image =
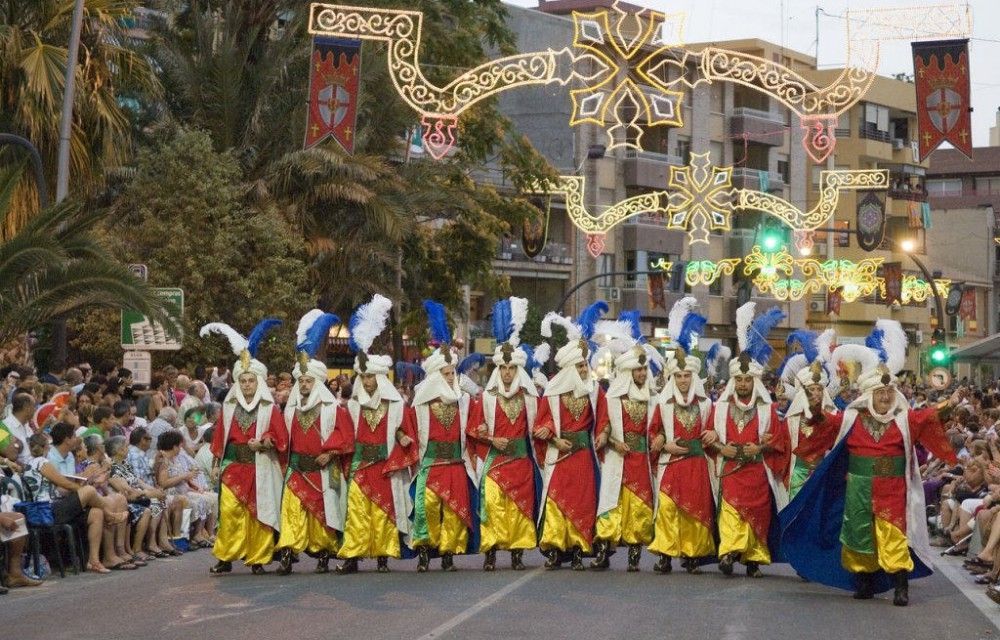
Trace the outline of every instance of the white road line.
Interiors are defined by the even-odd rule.
[[[429,632],[415,640],[431,640],[436,639],[483,610],[493,605],[528,582],[539,576],[545,570],[537,568],[476,603]]]

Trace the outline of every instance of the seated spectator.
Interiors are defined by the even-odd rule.
[[[24,575],[21,564],[22,555],[25,551],[28,538],[26,533],[19,536],[12,538],[5,543],[7,563],[6,572],[6,580],[0,588],[0,595],[6,595],[8,588],[32,587],[41,585],[43,581],[30,578]],[[9,532],[13,532],[24,525],[24,516],[19,513],[0,511],[0,530]]]
[[[175,430],[174,425],[177,415],[176,410],[171,407],[165,406],[160,409],[156,418],[148,425],[147,429],[154,442],[158,442],[159,437],[166,432]]]
[[[179,522],[185,505],[184,500],[174,500],[158,487],[148,452],[152,447],[152,438],[144,427],[137,427],[131,432],[126,460],[128,466],[144,487],[155,488],[158,492],[158,499],[161,503],[159,514],[154,507],[154,519],[151,525],[153,531],[149,534],[151,539],[147,539],[146,551],[156,557],[164,557],[181,554],[170,541],[171,523],[175,521]]]
[[[127,499],[127,505],[130,515],[129,523],[132,528],[133,535],[125,537],[123,550],[137,566],[143,566],[154,557],[142,552],[144,542],[154,542],[150,525],[154,516],[153,502],[156,501],[156,515],[163,511],[161,499],[166,497],[162,491],[141,482],[126,461],[127,449],[127,442],[123,436],[114,436],[105,445],[105,452],[111,463],[111,473],[110,484],[116,491]]]
[[[981,504],[988,491],[986,483],[986,466],[981,460],[973,459],[966,464],[961,479],[952,484],[950,489],[945,493],[941,508],[941,527],[943,534],[932,542],[937,546],[951,546],[962,543],[965,549],[968,545],[967,538],[972,531],[970,523],[974,514]],[[952,554],[965,553],[960,549],[955,549]]]
[[[110,437],[110,431],[114,424],[114,418],[112,410],[104,406],[98,406],[93,412],[91,425],[80,434],[81,438],[85,438],[89,435],[95,435],[99,436],[103,439]]]
[[[187,453],[193,457],[196,452],[201,437],[208,425],[204,423],[204,408],[201,404],[188,409],[182,419],[182,426],[178,429],[183,438],[184,447]]]
[[[182,446],[183,439],[178,431],[170,431],[161,435],[157,442],[157,448],[162,457],[157,473],[157,484],[166,491],[168,495],[183,496],[192,510],[192,529],[196,532],[192,535],[187,531],[179,531],[179,526],[175,526],[173,530],[176,537],[189,537],[193,547],[207,547],[211,545],[217,514],[218,495],[207,490],[207,484],[200,481],[201,472],[194,460],[183,451]]]
[[[10,412],[5,416],[1,424],[9,434],[20,443],[18,462],[23,466],[29,461],[30,457],[28,446],[28,440],[33,433],[30,422],[35,412],[36,405],[33,397],[27,394],[15,394],[10,403]]]
[[[203,433],[194,457],[196,462],[204,477],[208,479],[209,483],[209,490],[218,493],[219,489],[219,469],[214,463],[214,455],[212,454],[211,447],[212,438],[215,430],[215,426],[208,426]],[[209,405],[210,408],[214,408],[214,405]]]

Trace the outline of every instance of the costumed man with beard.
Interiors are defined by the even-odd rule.
[[[415,387],[411,410],[414,414],[415,438],[419,448],[418,468],[415,479],[414,510],[412,529],[412,544],[418,555],[418,572],[427,572],[431,551],[441,554],[441,570],[454,571],[453,555],[472,553],[478,548],[478,517],[473,500],[476,475],[466,451],[466,428],[470,398],[460,390],[456,369],[457,358],[452,349],[445,309],[440,303],[428,300],[424,304],[428,319],[431,337],[439,345],[421,365],[426,374],[425,379]]]
[[[545,462],[542,471],[543,486],[539,506],[539,546],[547,559],[545,567],[550,570],[560,568],[564,554],[569,554],[573,570],[584,571],[583,555],[591,553],[597,505],[597,480],[596,459],[593,443],[594,433],[603,429],[608,419],[604,392],[592,379],[589,361],[593,349],[588,341],[593,334],[596,322],[608,308],[606,302],[600,301],[583,310],[577,324],[555,312],[548,313],[542,321],[541,334],[551,339],[553,322],[566,328],[568,342],[556,352],[555,361],[560,370],[546,385],[544,397],[540,402],[533,433],[536,443],[536,458]]]
[[[714,446],[719,455],[717,469],[721,487],[721,501],[718,518],[720,541],[718,550],[720,572],[732,576],[735,561],[743,562],[749,577],[763,577],[759,565],[770,564],[777,550],[777,534],[770,540],[772,518],[787,503],[787,494],[783,484],[787,452],[786,436],[769,394],[762,381],[765,366],[772,352],[766,336],[785,316],[777,307],[754,319],[755,303],[749,302],[739,308],[736,315],[736,331],[741,354],[730,362],[730,377],[726,387],[716,403],[709,421],[718,439]]]
[[[786,342],[789,347],[797,343],[803,351],[788,358],[781,371],[781,381],[784,388],[791,391],[792,399],[785,416],[789,443],[790,460],[788,466],[789,472],[786,484],[791,501],[822,461],[832,446],[840,425],[840,417],[828,388],[838,388],[839,384],[836,375],[831,376],[828,367],[834,335],[833,329],[828,329],[819,336],[809,330],[800,330],[792,332]]]
[[[266,384],[267,368],[254,357],[261,342],[269,330],[281,322],[275,319],[267,319],[258,324],[247,339],[224,323],[209,323],[200,330],[201,338],[217,332],[227,338],[233,351],[239,358],[232,370],[237,384],[230,388],[215,426],[211,449],[214,459],[213,465],[220,470],[219,521],[213,552],[218,561],[209,571],[213,574],[230,573],[233,560],[243,559],[255,575],[265,573],[264,566],[272,561],[275,541],[274,532],[280,530],[280,506],[283,477],[275,449],[275,441],[285,429],[284,419]]]
[[[357,573],[360,558],[377,558],[377,572],[388,572],[388,558],[400,558],[403,551],[403,542],[409,539],[412,503],[408,489],[410,481],[410,467],[416,464],[418,452],[414,437],[405,433],[415,433],[412,417],[399,393],[387,376],[392,366],[392,359],[387,355],[368,355],[376,338],[384,331],[392,304],[386,297],[376,294],[371,301],[356,310],[349,323],[351,348],[356,352],[354,370],[357,375],[347,409],[354,430],[355,450],[350,466],[346,525],[339,555],[346,560],[336,571],[342,574]]]
[[[782,548],[786,558],[805,579],[855,592],[855,599],[866,599],[894,587],[894,605],[908,605],[908,579],[923,577],[932,573],[923,490],[914,448],[918,442],[938,457],[954,465],[956,459],[941,423],[960,401],[961,390],[936,407],[912,411],[897,385],[896,375],[905,365],[907,337],[898,321],[878,320],[865,345],[842,345],[834,351],[832,362],[855,361],[862,365],[857,382],[862,394],[845,409],[834,447],[782,515]]]
[[[287,467],[281,514],[281,530],[277,545],[280,555],[279,575],[291,574],[294,557],[304,552],[317,559],[316,573],[328,573],[330,556],[338,553],[340,532],[344,530],[347,490],[342,475],[342,456],[352,451],[354,434],[347,414],[327,386],[327,366],[314,357],[326,343],[331,327],[340,321],[336,315],[315,309],[303,316],[298,327],[296,348],[299,354],[299,361],[293,371],[295,382],[286,404],[285,417],[287,428],[275,441],[278,451],[287,455]]]
[[[493,308],[493,333],[497,343],[493,356],[494,368],[481,399],[471,404],[467,433],[477,460],[479,489],[480,549],[485,555],[483,571],[494,571],[496,567],[496,550],[510,550],[512,570],[524,570],[523,551],[536,547],[536,472],[530,438],[537,412],[537,390],[526,369],[530,359],[530,351],[520,345],[519,334],[527,318],[528,302],[525,298],[512,298],[498,301]]]
[[[717,439],[708,422],[712,404],[708,398],[699,375],[701,367],[701,361],[690,354],[706,322],[705,318],[694,311],[698,301],[691,296],[676,302],[668,317],[668,331],[675,348],[667,354],[665,372],[667,383],[659,398],[657,419],[662,425],[665,443],[658,457],[656,484],[658,490],[654,540],[649,546],[649,551],[661,555],[653,570],[665,574],[672,571],[672,557],[680,558],[684,569],[690,574],[701,574],[700,565],[703,559],[715,557],[714,525],[717,482],[714,466],[704,453]]]
[[[650,365],[654,357],[663,361],[658,352],[642,343],[638,322],[638,312],[624,312],[616,322],[606,321],[598,322],[595,333],[609,339],[596,357],[599,362],[604,349],[617,354],[614,359],[614,376],[606,393],[607,419],[595,438],[595,448],[600,459],[600,483],[594,544],[595,557],[589,567],[601,570],[609,568],[609,557],[618,545],[628,545],[628,572],[638,571],[642,548],[653,540],[654,499],[650,455],[655,443],[657,453],[663,442],[659,424],[651,424],[656,408],[656,402],[651,386]]]

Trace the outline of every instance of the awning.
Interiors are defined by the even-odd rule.
[[[952,359],[958,361],[972,362],[985,361],[993,361],[1000,362],[1000,332],[951,351]]]

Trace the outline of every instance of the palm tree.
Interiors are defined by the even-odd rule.
[[[122,97],[137,96],[153,99],[160,95],[160,85],[149,62],[129,40],[125,24],[139,0],[86,0],[79,61],[75,61],[77,82],[71,145],[71,181],[77,193],[86,194],[103,179],[105,168],[121,166],[131,152],[129,115],[119,101]],[[0,0],[0,131],[19,134],[33,141],[52,172],[56,165],[62,97],[74,0]],[[26,176],[21,178],[11,198],[0,237],[10,237],[37,208],[37,194],[33,181]],[[16,160],[5,151],[0,157],[0,167],[15,164]],[[50,175],[49,184],[55,184],[54,175]]]
[[[75,314],[85,309],[96,307],[135,309],[160,322],[170,331],[177,331],[160,299],[146,284],[136,278],[121,264],[112,259],[94,237],[92,231],[102,214],[97,211],[88,211],[73,201],[67,200],[34,216],[9,238],[0,242],[0,344],[5,344],[58,318]],[[4,222],[10,209],[10,203],[20,181],[20,167],[0,172],[0,223]]]

